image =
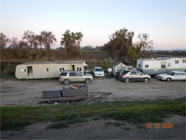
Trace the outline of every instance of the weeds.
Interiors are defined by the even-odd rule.
[[[83,117],[79,116],[75,116],[71,117],[69,115],[69,118],[64,117],[63,119],[60,119],[64,121],[60,122],[54,123],[50,125],[45,129],[58,129],[62,128],[69,127],[70,124],[81,123],[82,122],[86,122],[87,120]]]
[[[4,74],[0,72],[0,78],[3,79],[16,79],[15,75],[5,74]]]
[[[161,122],[163,117],[169,117],[168,114],[176,114],[185,116],[186,106],[185,97],[180,99],[172,100],[148,101],[132,101],[110,102],[100,103],[89,105],[76,105],[42,106],[34,106],[28,107],[30,106],[14,107],[1,107],[1,130],[19,130],[28,125],[43,121],[51,121],[54,123],[47,127],[47,129],[53,128],[57,129],[58,128],[62,128],[67,127],[71,124],[83,122],[87,122],[87,118],[100,118],[105,119],[110,118],[127,122],[133,123],[156,122]],[[112,124],[118,126],[122,124]]]

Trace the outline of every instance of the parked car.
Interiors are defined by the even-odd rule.
[[[95,77],[101,77],[105,76],[104,71],[101,67],[96,67],[93,69],[93,73]]]
[[[59,81],[64,83],[66,85],[70,84],[72,82],[85,82],[86,84],[90,84],[93,79],[93,76],[90,74],[83,74],[82,72],[76,71],[63,71],[60,76]]]
[[[157,75],[157,78],[160,80],[164,80],[168,82],[170,82],[172,80],[186,80],[186,72],[177,71],[173,71],[167,74],[161,74]]]
[[[122,70],[119,75],[119,79],[125,82],[125,83],[129,83],[131,81],[145,81],[143,82],[148,83],[151,78],[151,76],[150,75],[146,75],[139,71],[135,70]]]

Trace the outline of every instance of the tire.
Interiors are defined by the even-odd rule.
[[[120,77],[122,78],[118,79],[119,81],[121,79],[122,82],[125,82],[124,78]]]
[[[167,78],[166,81],[169,82],[171,81],[171,78]]]
[[[128,78],[126,78],[125,81],[125,83],[129,83],[130,82]]]
[[[64,82],[65,85],[69,85],[70,84],[70,80],[69,79],[65,79]]]
[[[150,82],[149,81],[148,78],[145,78],[144,81],[146,83]]]
[[[85,83],[88,84],[92,83],[91,82],[91,79],[87,78],[86,80],[85,78]]]

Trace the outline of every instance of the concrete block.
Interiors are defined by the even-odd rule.
[[[63,88],[62,95],[64,97],[74,97],[83,96],[88,97],[88,91],[87,87],[79,87],[79,89],[65,88]]]
[[[49,91],[42,91],[43,99],[53,98],[57,98],[61,97],[61,90],[51,90]]]

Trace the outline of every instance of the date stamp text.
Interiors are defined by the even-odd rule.
[[[149,128],[173,128],[173,123],[146,123],[146,127]]]

